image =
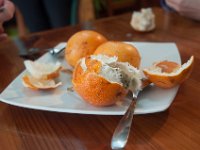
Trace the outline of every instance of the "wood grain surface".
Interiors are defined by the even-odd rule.
[[[195,55],[195,62],[194,69],[189,79],[181,85],[176,97],[169,109],[160,113],[141,115],[134,116],[134,122],[128,143],[125,149],[130,150],[200,150],[200,58],[200,23],[180,16],[178,14],[166,12],[159,8],[153,8],[156,15],[156,28],[153,32],[143,33],[135,32],[130,25],[131,13],[95,21],[90,23],[67,27],[34,34],[22,38],[27,47],[38,47],[42,49],[51,47],[62,41],[67,41],[72,34],[83,29],[92,29],[101,33],[111,40],[136,41],[171,42],[175,42],[179,49],[182,61],[185,62],[191,55]],[[59,113],[26,109],[13,106],[0,102],[0,150],[106,150],[110,149],[110,143],[113,132],[119,121],[121,116],[82,115],[77,114]],[[0,43],[0,92],[2,92],[11,81],[24,69],[23,62],[24,60],[18,56],[18,49],[11,40]]]

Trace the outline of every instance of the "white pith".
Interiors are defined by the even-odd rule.
[[[24,64],[27,70],[33,77],[38,79],[42,78],[46,78],[44,77],[55,72],[61,67],[61,64],[58,62],[54,64],[52,63],[43,63],[35,62],[30,60],[26,60],[25,62],[24,60]]]
[[[141,86],[141,79],[142,77],[139,70],[128,63],[126,62],[117,62],[117,57],[107,57],[109,56],[98,54],[100,55],[90,55],[91,59],[100,61],[102,65],[100,71],[98,75],[104,78],[110,82],[119,84],[128,89],[132,91],[139,90],[140,90]],[[84,58],[80,60],[80,63],[83,70],[86,71],[87,69],[87,67],[85,63],[85,59]]]

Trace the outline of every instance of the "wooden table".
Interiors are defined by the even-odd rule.
[[[131,16],[131,13],[95,21],[89,24],[73,26],[34,34],[23,38],[26,43],[29,47],[33,46],[43,48],[47,48],[55,45],[61,41],[67,41],[72,34],[84,28],[91,28],[101,33],[111,40],[136,41],[175,42],[179,49],[182,61],[185,62],[191,55],[195,55],[195,64],[193,72],[188,80],[181,85],[176,97],[169,109],[164,112],[144,115],[138,115],[134,116],[134,121],[127,146],[125,149],[130,150],[134,149],[141,150],[200,150],[200,72],[200,22],[196,22],[173,13],[166,12],[158,8],[153,8],[156,15],[156,27],[155,31],[147,33],[139,33],[134,31],[129,24]],[[77,114],[59,113],[26,109],[8,105],[1,102],[0,105],[0,150],[34,150],[38,149],[45,150],[67,149],[86,150],[105,150],[110,149],[110,143],[113,132],[122,116],[81,115]],[[10,41],[0,43],[0,91],[2,92],[6,87],[24,68],[23,63],[23,59],[18,56],[18,51],[15,45]]]

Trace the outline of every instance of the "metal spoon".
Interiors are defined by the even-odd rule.
[[[133,98],[131,103],[128,108],[126,112],[120,121],[115,130],[111,141],[111,148],[114,149],[123,149],[125,146],[128,140],[130,130],[134,113],[137,99],[138,95],[141,92],[138,90],[134,92],[133,93]],[[149,85],[151,85],[150,84],[149,80],[145,79],[142,82],[142,89],[143,89]]]

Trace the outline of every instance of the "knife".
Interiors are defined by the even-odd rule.
[[[26,59],[34,59],[38,58],[41,54],[42,50],[43,52],[45,51],[46,53],[46,51],[50,53],[52,56],[56,56],[62,52],[65,48],[66,46],[66,42],[62,42],[56,45],[55,47],[47,49],[33,48],[31,48],[27,49],[24,43],[20,38],[17,37],[13,39],[13,41],[19,50],[19,56]]]
[[[62,52],[65,48],[66,46],[66,42],[62,42],[58,44],[54,47],[49,49],[49,53],[53,55],[57,55]]]

